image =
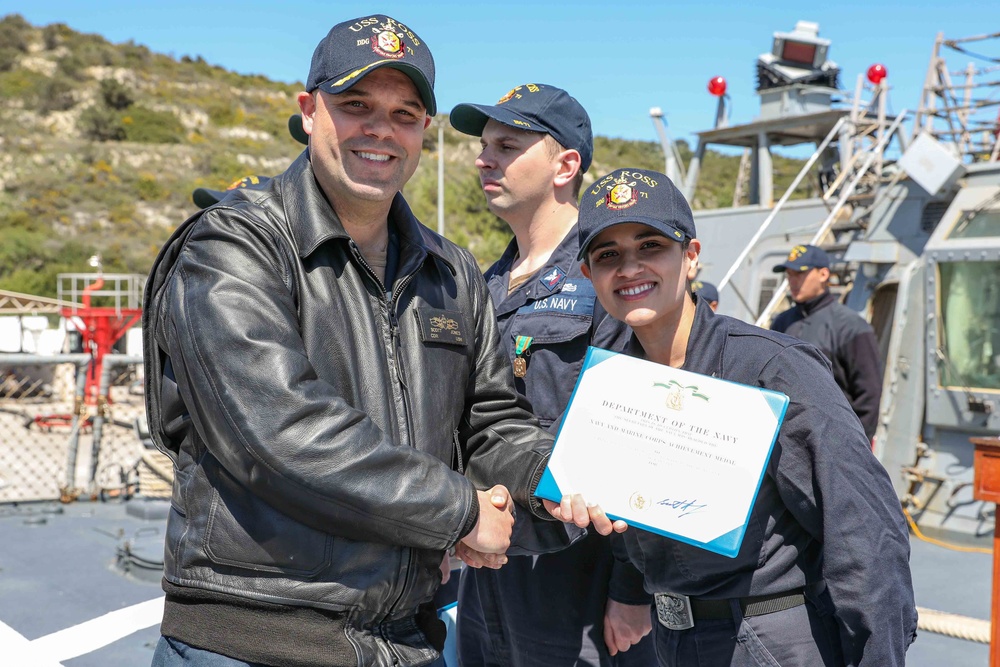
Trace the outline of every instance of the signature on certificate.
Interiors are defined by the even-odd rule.
[[[660,501],[656,504],[662,506],[680,511],[677,517],[681,518],[698,512],[707,507],[707,503],[698,504],[697,499],[689,500],[677,500],[668,498]]]

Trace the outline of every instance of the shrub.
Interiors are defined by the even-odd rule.
[[[68,77],[58,76],[47,81],[38,94],[38,108],[41,113],[46,114],[55,111],[64,111],[73,107],[75,103],[74,91],[76,87],[76,82]]]
[[[29,38],[33,28],[24,18],[17,14],[12,14],[0,19],[0,43],[6,47],[14,49],[21,52],[28,52]]]
[[[126,64],[131,67],[145,67],[151,60],[152,53],[146,46],[137,44],[131,40],[119,47]]]
[[[223,95],[213,94],[206,103],[204,108],[213,124],[217,126],[229,127],[240,124],[244,116],[236,100],[231,95]]]
[[[42,29],[42,36],[45,49],[50,51],[55,49],[63,43],[63,37],[64,33],[67,28],[64,24],[57,23],[46,26]]]
[[[126,130],[118,113],[113,110],[103,106],[95,105],[83,111],[79,123],[81,132],[86,138],[97,141],[120,141],[126,139]]]
[[[159,201],[167,198],[169,191],[162,185],[156,175],[149,173],[141,173],[136,184],[136,190],[140,199],[144,201]]]
[[[25,69],[18,69],[0,74],[0,98],[18,98],[30,103],[36,99],[38,90],[42,88],[49,79],[45,75]]]
[[[80,79],[86,76],[84,71],[87,66],[79,56],[72,52],[56,60],[58,70],[64,74],[75,79]]]
[[[5,46],[0,46],[0,72],[7,72],[12,70],[16,64],[20,53],[17,49]]]
[[[100,81],[100,87],[101,96],[109,109],[124,110],[130,107],[134,102],[134,98],[131,91],[125,86],[116,80],[110,78]]]
[[[120,64],[122,60],[116,47],[105,40],[102,36],[94,34],[76,34],[70,47],[87,66],[115,66]]]
[[[144,143],[181,143],[185,135],[185,131],[183,126],[174,114],[168,112],[156,111],[140,106],[134,106],[122,120],[122,125],[124,129],[126,140]]]
[[[111,208],[108,213],[108,220],[116,226],[120,226],[133,221],[135,214],[135,205],[131,202],[120,202]]]

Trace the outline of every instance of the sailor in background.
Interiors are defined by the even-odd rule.
[[[514,236],[504,254],[485,272],[506,351],[512,362],[516,390],[530,400],[533,411],[543,426],[555,426],[567,406],[589,345],[618,350],[628,337],[628,328],[609,317],[596,300],[591,282],[580,272],[577,224],[579,191],[593,152],[591,122],[585,109],[563,89],[544,84],[523,84],[506,93],[495,105],[459,104],[449,116],[457,130],[480,138],[482,150],[475,162],[489,209],[508,224]],[[465,569],[459,593],[459,656],[462,667],[584,665],[651,665],[655,663],[650,637],[649,595],[642,588],[642,576],[631,564],[614,560],[608,540],[593,531],[566,549],[566,533],[558,526],[563,540],[543,541],[536,536],[535,555],[511,555],[503,569]],[[513,543],[530,550],[521,540],[526,522],[518,520]]]
[[[771,325],[773,331],[785,333],[812,344],[823,352],[832,366],[834,378],[861,422],[869,441],[874,437],[877,426],[882,388],[882,368],[877,341],[873,329],[858,313],[843,305],[829,289],[830,263],[827,253],[819,247],[807,245],[793,247],[785,261],[773,267],[775,273],[785,273],[795,305],[775,317]]]
[[[706,301],[708,305],[713,311],[717,311],[719,303],[719,294],[715,285],[697,279],[691,282],[691,290],[693,294],[697,295],[698,299]]]

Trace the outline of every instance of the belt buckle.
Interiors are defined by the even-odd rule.
[[[654,596],[658,620],[665,627],[672,630],[686,630],[694,627],[694,622],[691,604],[689,596],[673,593],[656,593]]]

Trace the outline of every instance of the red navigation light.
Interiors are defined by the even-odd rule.
[[[884,65],[880,64],[872,64],[867,71],[867,78],[873,85],[879,85],[887,76],[887,71]]]
[[[720,97],[724,95],[727,88],[727,84],[725,78],[721,76],[711,78],[708,84],[708,90],[712,96]]]

